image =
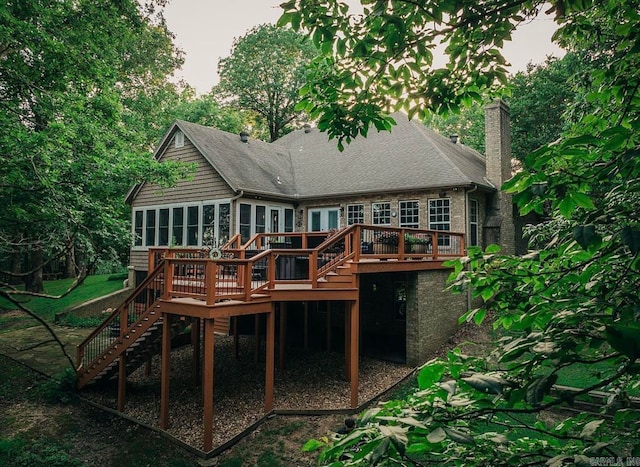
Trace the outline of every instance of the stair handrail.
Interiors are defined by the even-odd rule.
[[[82,361],[84,357],[84,350],[95,338],[115,321],[115,319],[120,317],[124,310],[128,311],[129,304],[153,281],[164,271],[164,260],[161,260],[154,270],[149,274],[119,306],[113,310],[111,314],[85,338],[82,342],[77,345],[77,350],[76,371],[82,370]],[[123,325],[121,319],[121,330],[120,335],[122,335],[122,329]],[[166,286],[163,280],[162,285],[163,289]],[[153,304],[148,304],[147,308]]]

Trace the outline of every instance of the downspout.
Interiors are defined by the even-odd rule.
[[[478,188],[478,184],[473,184],[473,188],[469,190],[466,190],[465,195],[465,225],[466,223],[465,229],[468,233],[469,229],[469,213],[468,209],[469,203],[469,194],[475,192]],[[471,291],[468,287],[467,292],[467,310],[471,310]]]

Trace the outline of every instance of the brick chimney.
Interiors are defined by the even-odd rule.
[[[484,246],[494,243],[501,245],[503,253],[515,254],[515,236],[514,213],[511,195],[500,191],[502,184],[511,178],[511,147],[510,124],[510,110],[507,104],[501,100],[497,100],[485,106],[485,133],[486,177],[498,190],[494,195],[487,207],[487,215],[483,228]]]

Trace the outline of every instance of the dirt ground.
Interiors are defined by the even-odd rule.
[[[53,404],[33,395],[47,378],[16,363],[20,361],[47,375],[57,375],[70,364],[58,347],[41,326],[24,329],[0,330],[0,439],[20,438],[58,443],[73,458],[89,466],[165,465],[169,466],[221,466],[226,467],[257,466],[315,466],[317,453],[303,453],[300,448],[311,438],[331,437],[344,423],[345,415],[284,416],[279,415],[267,420],[238,443],[215,458],[204,460],[164,438],[160,434],[80,401],[64,404]],[[75,346],[92,330],[54,327],[71,358],[75,358]],[[463,328],[442,350],[472,337],[477,332]]]

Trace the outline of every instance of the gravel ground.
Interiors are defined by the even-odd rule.
[[[259,419],[264,415],[264,386],[265,372],[264,361],[255,363],[253,357],[253,340],[247,336],[240,339],[240,358],[236,361],[233,357],[233,338],[216,336],[215,348],[214,401],[214,448],[233,438]],[[281,410],[320,410],[349,408],[350,398],[349,384],[344,378],[344,355],[340,353],[294,351],[288,349],[285,369],[276,369],[274,408]],[[194,387],[192,368],[192,346],[186,346],[173,351],[171,356],[170,419],[169,433],[190,445],[200,449],[203,445],[203,413],[200,387]],[[152,370],[149,376],[144,376],[144,365],[129,376],[128,381],[125,414],[149,425],[159,427],[160,409],[160,361],[157,355],[152,362]],[[365,358],[360,358],[359,402],[363,403],[385,391],[411,372],[412,368],[403,365]],[[90,387],[83,391],[83,396],[95,402],[111,408],[116,408],[116,392],[115,383],[102,388]]]

